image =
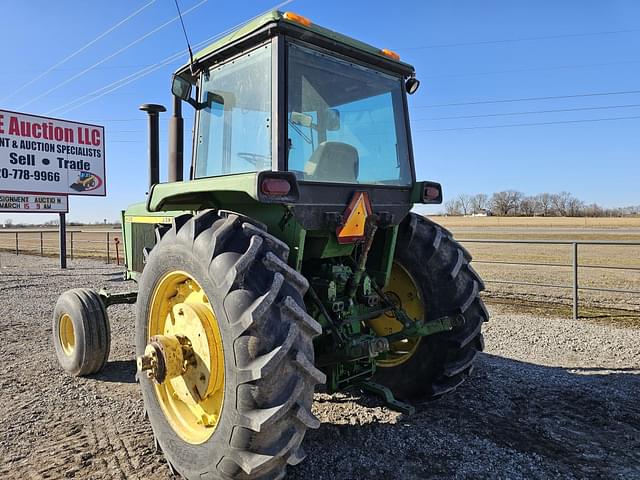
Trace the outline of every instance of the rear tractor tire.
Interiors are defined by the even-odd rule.
[[[485,285],[470,264],[471,256],[452,236],[446,229],[423,217],[411,213],[400,227],[391,279],[385,290],[391,300],[398,302],[412,318],[424,318],[427,322],[444,317],[455,317],[456,325],[452,330],[425,337],[412,338],[392,344],[390,352],[378,362],[374,380],[390,388],[398,397],[410,400],[423,399],[435,399],[455,389],[470,375],[477,353],[483,350],[484,344],[481,332],[482,324],[488,320],[489,315],[479,295]],[[380,335],[386,335],[402,328],[401,324],[394,318],[382,316],[370,322],[371,327]]]
[[[288,247],[243,216],[206,210],[196,216],[184,215],[175,218],[169,230],[157,230],[157,244],[150,252],[139,285],[136,327],[136,347],[140,382],[145,406],[156,440],[172,469],[188,479],[275,479],[284,477],[287,465],[298,464],[305,456],[300,445],[307,429],[320,426],[311,409],[315,384],[325,382],[324,374],[315,368],[312,338],[321,332],[321,326],[306,313],[302,298],[308,287],[306,279],[287,265]]]
[[[74,376],[85,376],[99,372],[104,366],[108,360],[110,348],[110,328],[107,313],[103,303],[98,293],[90,289],[81,288],[67,291],[60,296],[56,304],[53,314],[53,341],[57,359],[63,369]]]

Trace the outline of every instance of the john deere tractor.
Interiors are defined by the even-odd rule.
[[[169,126],[169,182],[158,182],[158,118],[164,107],[155,104],[140,107],[150,114],[150,187],[145,203],[135,204],[122,213],[128,278],[137,281],[137,292],[113,294],[78,288],[60,296],[53,317],[55,352],[64,369],[77,376],[98,372],[107,362],[110,340],[106,307],[115,303],[137,303],[136,329],[137,377],[156,440],[171,467],[187,479],[276,479],[305,457],[301,446],[306,430],[320,426],[311,409],[314,391],[318,385],[330,392],[356,388],[379,394],[389,406],[411,413],[413,401],[437,398],[459,386],[471,372],[475,356],[484,347],[480,328],[489,317],[479,294],[484,285],[469,263],[471,258],[446,229],[411,211],[414,204],[441,203],[443,194],[437,182],[416,181],[406,97],[420,86],[413,69],[390,50],[382,50],[321,27],[301,15],[273,11],[250,22],[200,52],[173,76],[173,113]],[[181,112],[184,102],[196,111],[189,180],[182,181],[183,132]]]

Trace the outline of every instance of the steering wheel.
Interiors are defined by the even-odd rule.
[[[256,168],[261,169],[264,167],[265,163],[271,163],[271,156],[264,155],[248,152],[238,152],[237,155],[240,158],[255,166]]]

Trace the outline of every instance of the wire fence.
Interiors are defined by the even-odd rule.
[[[67,230],[66,237],[66,250],[68,259],[81,258],[96,258],[104,260],[107,264],[112,263],[121,265],[123,256],[120,231],[115,229],[111,231]],[[17,255],[21,254],[47,256],[58,256],[60,251],[59,234],[57,230],[26,230],[22,231],[14,230],[12,231],[0,231],[0,251],[15,253]]]
[[[593,292],[631,296],[639,300],[632,305],[640,305],[640,241],[580,240],[492,239],[473,239],[459,239],[468,249],[478,245],[487,246],[484,251],[474,253],[474,263],[479,269],[483,266],[501,268],[483,273],[483,280],[488,284],[525,287],[529,290],[545,289],[570,291],[574,320],[579,318],[582,297],[585,292]],[[123,255],[120,229],[107,230],[68,230],[66,236],[67,258],[97,258],[109,263],[121,264]],[[23,254],[46,256],[59,256],[59,240],[57,230],[13,230],[0,232],[0,250],[18,255]],[[531,281],[531,275],[508,273],[503,267],[568,270],[569,274],[568,280],[563,283],[548,281]],[[581,250],[586,247],[616,247],[631,249],[627,255],[613,255],[608,250],[586,255]],[[614,272],[614,276],[623,273],[632,275],[631,281],[624,283],[636,288],[617,288],[620,278],[608,278],[606,272]],[[543,246],[544,250],[540,255],[526,256],[517,246]],[[601,263],[616,258],[632,259],[619,264]],[[515,250],[505,251],[507,245],[516,246]]]
[[[522,239],[460,239],[461,244],[487,244],[496,246],[505,245],[536,245],[568,247],[571,261],[570,263],[547,261],[526,261],[490,260],[480,257],[474,258],[473,263],[477,265],[490,265],[523,267],[562,268],[569,268],[571,273],[569,284],[535,282],[509,279],[483,278],[484,282],[490,284],[514,285],[537,288],[554,289],[563,289],[571,291],[573,318],[576,319],[580,317],[580,308],[581,292],[591,292],[614,293],[636,296],[640,296],[640,289],[628,288],[600,287],[582,284],[580,273],[582,269],[590,269],[604,271],[631,272],[640,272],[640,266],[630,265],[615,265],[591,263],[580,263],[580,246],[619,247],[640,247],[640,242],[634,241],[584,240],[544,240]],[[629,256],[634,259],[635,251]],[[549,255],[551,259],[557,255]],[[606,260],[606,253],[602,255]],[[640,279],[640,275],[635,280]]]

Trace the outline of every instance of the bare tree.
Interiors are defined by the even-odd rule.
[[[472,213],[472,197],[467,194],[461,194],[457,196],[457,201],[462,214],[466,216]]]
[[[445,206],[445,214],[449,216],[457,216],[461,215],[461,208],[458,199],[454,199],[447,201],[444,206]]]
[[[571,195],[567,200],[567,215],[573,217],[581,216],[584,208],[584,202]]]
[[[557,194],[553,194],[551,197],[551,202],[555,215],[562,216],[567,216],[568,214],[569,203],[572,196],[569,192],[564,191]]]
[[[536,213],[537,202],[535,197],[528,196],[521,199],[519,207],[519,214],[526,216],[534,216]]]
[[[523,193],[513,190],[509,190],[505,191],[497,192],[492,195],[491,206],[494,214],[501,216],[505,216],[511,214],[516,214],[519,208],[520,202],[523,197]]]
[[[473,214],[485,213],[489,207],[489,196],[483,193],[480,193],[473,196],[471,200],[471,210]]]
[[[536,196],[537,209],[537,213],[542,214],[540,215],[546,216],[550,215],[552,210],[552,195],[546,192],[545,193],[541,193]]]

